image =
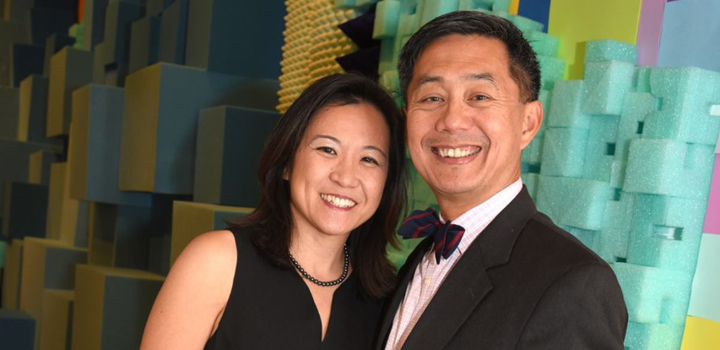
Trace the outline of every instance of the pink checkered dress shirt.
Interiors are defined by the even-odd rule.
[[[442,259],[437,265],[433,249],[429,249],[416,269],[412,279],[407,288],[404,299],[399,306],[393,321],[393,325],[386,344],[385,350],[400,350],[402,346],[440,286],[448,274],[456,264],[466,250],[479,235],[502,210],[518,195],[522,188],[522,180],[519,179],[483,203],[469,210],[452,222],[465,228],[465,233],[456,251],[447,259]]]

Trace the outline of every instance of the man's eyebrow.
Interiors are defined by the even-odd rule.
[[[438,76],[423,76],[419,78],[417,83],[417,87],[419,87],[425,84],[439,82],[443,82],[444,80],[442,77]]]
[[[471,73],[464,76],[463,77],[464,80],[476,81],[479,80],[486,81],[490,83],[495,87],[497,88],[497,85],[495,80],[491,73]]]

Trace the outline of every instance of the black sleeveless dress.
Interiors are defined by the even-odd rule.
[[[309,290],[302,278],[292,268],[282,268],[275,265],[251,242],[248,232],[240,232],[236,229],[232,229],[238,253],[237,263],[232,290],[223,315],[215,333],[206,343],[205,350],[233,349],[360,349],[364,350],[372,348],[380,320],[382,302],[371,299],[361,290],[354,274],[350,274],[346,281],[334,292],[331,309],[331,314],[325,338],[321,341],[321,320]]]

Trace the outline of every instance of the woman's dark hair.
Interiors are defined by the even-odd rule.
[[[237,221],[233,226],[251,228],[253,243],[277,265],[290,267],[288,249],[290,245],[293,223],[290,206],[289,182],[283,177],[286,169],[292,171],[294,158],[311,120],[323,107],[365,103],[372,105],[381,113],[390,130],[390,145],[387,177],[379,207],[370,219],[351,232],[348,244],[354,271],[357,275],[360,285],[369,297],[380,298],[386,296],[394,286],[395,279],[394,270],[386,255],[387,243],[397,246],[395,235],[397,220],[404,212],[407,199],[405,164],[405,130],[401,115],[394,101],[383,88],[368,78],[353,74],[336,74],[318,80],[308,87],[289,108],[269,135],[260,158],[257,174],[261,191],[261,200],[255,211],[248,216]]]
[[[540,70],[535,53],[519,29],[509,21],[503,18],[477,11],[456,11],[438,17],[423,25],[407,42],[402,49],[398,61],[398,70],[402,95],[407,102],[407,88],[413,76],[415,64],[422,51],[436,39],[455,34],[466,36],[477,35],[488,38],[500,40],[506,48],[509,62],[510,75],[519,88],[520,97],[523,102],[530,102],[538,99],[540,84]]]

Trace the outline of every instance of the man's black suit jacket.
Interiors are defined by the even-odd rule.
[[[473,242],[449,274],[411,332],[401,349],[604,349],[622,349],[628,318],[623,296],[615,275],[609,265],[571,235],[554,225],[549,218],[537,211],[525,188],[519,194]],[[384,349],[394,316],[417,266],[432,242],[427,239],[419,244],[399,273],[399,285],[394,297],[388,301],[387,313],[381,325],[377,349]]]

